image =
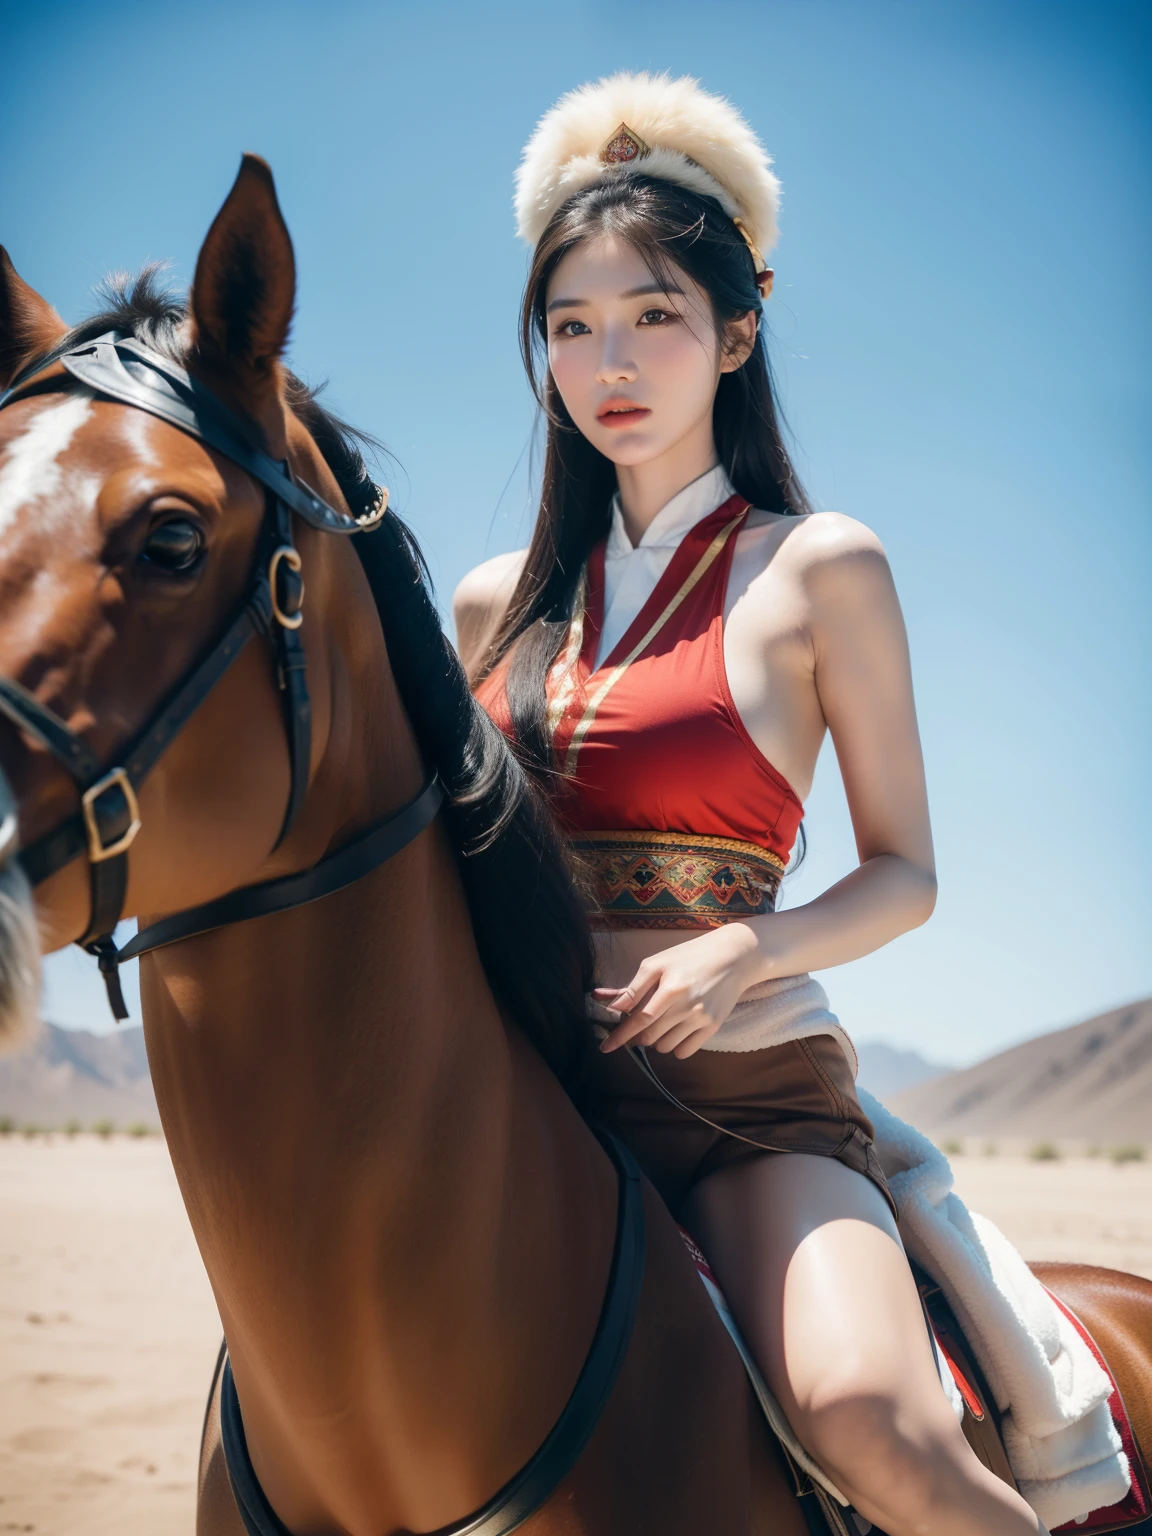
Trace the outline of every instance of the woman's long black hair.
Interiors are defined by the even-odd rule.
[[[512,651],[507,680],[508,705],[522,760],[543,782],[554,773],[547,727],[545,681],[570,626],[581,574],[590,551],[609,528],[610,502],[617,485],[615,467],[575,426],[547,369],[547,287],[556,266],[577,243],[606,234],[626,241],[638,251],[657,280],[668,283],[677,267],[707,293],[720,336],[739,317],[762,308],[749,246],[717,201],[664,180],[631,173],[608,172],[557,210],[536,246],[524,294],[521,317],[521,351],[530,382],[547,418],[547,436],[539,511],[523,569],[501,626],[473,681],[478,681]],[[718,457],[736,490],[755,507],[779,513],[801,514],[811,509],[784,446],[762,327],[743,367],[721,375],[713,409],[713,430]]]

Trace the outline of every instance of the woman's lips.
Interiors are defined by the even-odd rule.
[[[634,425],[651,414],[650,409],[628,401],[610,401],[596,414],[600,424],[612,428],[620,428]]]

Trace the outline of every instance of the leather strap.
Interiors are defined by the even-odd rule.
[[[429,1536],[508,1536],[544,1506],[576,1464],[592,1434],[615,1385],[631,1341],[645,1266],[646,1232],[640,1169],[629,1150],[608,1133],[597,1133],[618,1171],[619,1190],[615,1244],[604,1303],[594,1339],[576,1384],[558,1421],[531,1460],[481,1509],[461,1521],[440,1529]],[[230,1363],[225,1361],[221,1383],[220,1412],[222,1442],[231,1485],[248,1536],[292,1536],[271,1506],[252,1469]]]
[[[357,519],[332,507],[307,485],[292,476],[287,463],[278,463],[246,435],[241,421],[212,392],[177,363],[132,337],[112,331],[35,365],[0,396],[0,408],[31,389],[40,372],[58,362],[72,376],[99,395],[139,408],[202,440],[238,464],[312,526],[323,531],[354,534],[380,520],[376,513]]]
[[[268,627],[275,645],[279,686],[281,690],[290,761],[290,790],[283,820],[275,848],[284,841],[303,807],[309,788],[312,730],[311,704],[307,683],[307,659],[299,628],[289,627],[275,618],[278,611],[278,595],[272,591],[267,578],[276,549],[293,551],[291,512],[286,504],[269,492],[265,523],[266,532],[273,531],[273,538],[264,543],[259,569],[264,576],[272,617]]]
[[[443,792],[439,779],[434,775],[413,800],[308,870],[242,888],[217,899],[159,920],[143,929],[116,954],[119,964],[155,950],[239,922],[273,914],[311,903],[350,885],[393,857],[430,824],[442,805]]]
[[[0,711],[50,752],[83,789],[97,781],[103,771],[102,766],[83,740],[74,735],[66,723],[14,680],[0,676]]]
[[[262,580],[217,645],[189,677],[185,679],[123,757],[123,769],[134,790],[139,788],[162,754],[240,654],[254,634],[267,631],[272,621],[266,580]],[[11,679],[0,678],[0,711],[49,750],[72,776],[82,792],[93,787],[106,772],[87,746],[58,716]],[[79,811],[20,852],[20,861],[30,882],[36,885],[86,851],[88,845],[87,824]],[[121,833],[119,806],[114,819],[103,795],[93,805],[103,842],[110,843]]]

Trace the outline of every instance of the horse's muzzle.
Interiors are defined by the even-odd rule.
[[[15,797],[2,768],[0,768],[0,869],[4,868],[16,855],[18,840],[18,815]]]
[[[18,860],[18,815],[15,794],[0,768],[0,1052],[25,1041],[34,1025],[38,1007],[39,979],[39,939],[31,891]]]

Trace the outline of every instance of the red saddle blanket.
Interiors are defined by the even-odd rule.
[[[1071,1522],[1056,1528],[1054,1532],[1083,1532],[1100,1533],[1123,1530],[1152,1516],[1152,1494],[1149,1489],[1148,1476],[1119,1388],[1106,1360],[1086,1327],[1070,1308],[1049,1290],[1048,1294],[1076,1329],[1111,1382],[1112,1390],[1108,1405],[1116,1429],[1129,1462],[1132,1479],[1128,1495],[1118,1504],[1092,1511],[1083,1522]]]

